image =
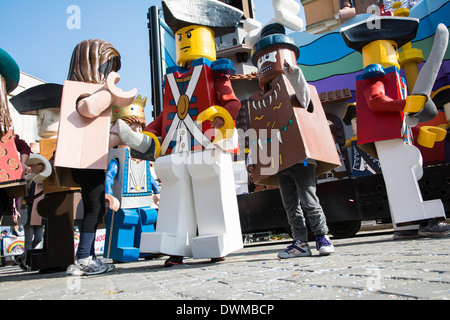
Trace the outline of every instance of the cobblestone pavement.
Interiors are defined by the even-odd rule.
[[[206,260],[185,259],[184,265],[163,269],[164,257],[152,260],[117,264],[115,270],[104,274],[89,277],[67,276],[64,272],[49,274],[40,274],[36,272],[24,272],[17,266],[0,267],[0,289],[3,293],[1,299],[28,300],[91,300],[95,299],[110,300],[139,300],[143,299],[160,300],[343,300],[403,300],[407,299],[428,300],[450,299],[450,235],[437,238],[421,238],[410,240],[392,240],[392,232],[387,231],[366,233],[349,239],[332,239],[336,253],[323,258],[312,248],[313,256],[278,261],[277,253],[286,247],[287,241],[275,241],[259,245],[252,245],[230,255],[223,262],[213,263]]]

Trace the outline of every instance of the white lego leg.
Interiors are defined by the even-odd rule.
[[[191,176],[194,193],[195,206],[198,226],[198,237],[191,239],[192,252],[194,258],[211,258],[222,257],[243,247],[242,236],[235,187],[231,155],[217,149],[201,152],[193,153],[188,169]]]
[[[391,140],[375,142],[378,155],[386,186],[391,214],[392,219],[394,224],[400,224],[432,218],[438,218],[445,217],[445,213],[443,205],[440,200],[423,201],[420,189],[417,180],[421,178],[422,174],[421,161],[421,156],[416,147],[406,144],[400,138]]]
[[[189,239],[196,236],[196,232],[197,224],[195,215],[191,180],[187,169],[186,162],[188,154],[174,154],[158,158],[155,163],[155,171],[162,183],[161,188],[160,203],[156,229],[156,233],[143,233],[141,237],[141,242],[140,251],[144,253],[163,253],[169,255],[188,256],[192,256]]]
[[[393,227],[394,231],[405,231],[414,230],[418,231],[419,227],[419,225],[417,224],[409,225],[400,227],[394,224],[393,223]]]

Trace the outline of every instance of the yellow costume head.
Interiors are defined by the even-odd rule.
[[[216,58],[216,54],[214,38],[214,32],[211,28],[203,26],[193,25],[179,29],[175,34],[177,61],[178,66],[186,67],[185,66],[187,62],[200,58],[205,58],[215,62]]]
[[[381,64],[385,68],[395,66],[400,70],[399,57],[397,43],[391,40],[376,40],[364,46],[362,50],[363,60],[363,66],[365,67],[371,64]]]

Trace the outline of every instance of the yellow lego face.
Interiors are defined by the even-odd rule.
[[[188,26],[177,31],[175,35],[177,59],[177,64],[184,67],[187,62],[200,58],[206,58],[212,61],[216,60],[216,54],[213,30],[207,27],[201,26]]]
[[[393,41],[389,40],[377,40],[365,46],[362,51],[363,59],[363,63],[364,67],[371,64],[381,64],[385,68],[395,66],[400,69],[398,52],[397,43]]]

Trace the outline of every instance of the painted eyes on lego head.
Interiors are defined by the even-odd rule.
[[[186,35],[187,39],[190,39],[192,37],[192,33],[191,32],[187,32]],[[182,39],[183,39],[181,34],[178,35],[178,39],[181,43]]]
[[[269,52],[262,55],[258,60],[258,68],[260,68],[264,63],[269,62],[273,62],[273,63],[277,62],[277,52],[275,51],[271,52]]]

